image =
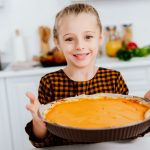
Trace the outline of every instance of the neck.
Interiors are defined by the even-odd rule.
[[[87,81],[93,78],[95,75],[97,71],[98,67],[94,66],[89,66],[85,68],[86,67],[82,68],[79,68],[67,66],[68,67],[64,68],[64,71],[67,76],[74,81]]]

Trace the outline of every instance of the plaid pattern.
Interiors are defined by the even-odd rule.
[[[68,97],[72,97],[78,95],[84,94],[91,95],[89,94],[104,93],[112,93],[123,94],[127,95],[128,93],[128,89],[126,84],[123,78],[120,73],[114,70],[112,70],[104,68],[99,68],[96,74],[91,80],[85,81],[74,81],[69,78],[64,72],[62,69],[58,71],[51,73],[47,74],[41,78],[41,79],[38,92],[38,98],[41,104],[46,104],[50,102]],[[27,124],[27,125],[25,129],[29,136],[29,138],[32,143],[35,147],[43,147],[61,145],[73,144],[78,143],[72,141],[60,138],[48,132],[47,136],[45,139],[41,140],[36,138],[33,133],[32,126],[32,121]]]

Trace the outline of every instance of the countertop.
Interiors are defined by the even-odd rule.
[[[113,68],[117,69],[118,68],[122,68],[144,66],[150,66],[150,56],[139,58],[133,58],[129,61],[120,61],[119,59],[115,58],[111,58],[104,56],[100,57],[98,57],[96,61],[96,65],[100,67]],[[64,67],[65,66],[52,67],[48,67],[44,68],[40,66],[34,67],[30,67],[25,69],[15,70],[12,69],[12,64],[9,64],[4,71],[0,71],[0,78],[10,77],[19,76],[35,75],[39,75],[46,74],[46,73],[55,71],[60,69]]]
[[[150,150],[150,136],[145,136],[147,137],[141,137],[134,140],[132,140],[128,141],[130,140],[119,142],[120,141],[116,142],[106,142],[93,144],[77,145],[61,146],[52,147],[48,148],[37,148],[33,150]]]

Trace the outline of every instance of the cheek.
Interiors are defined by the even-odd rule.
[[[70,44],[63,44],[62,50],[66,58],[67,56],[68,58],[68,55],[73,53],[74,49],[74,46]]]
[[[75,47],[75,45],[73,43],[67,44],[68,43],[64,44],[64,51],[68,51],[66,52],[69,53],[73,51],[74,51]]]
[[[89,46],[91,50],[95,53],[97,53],[99,48],[99,44],[98,41],[94,41],[90,43]]]

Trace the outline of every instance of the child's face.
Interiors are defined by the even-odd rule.
[[[95,62],[95,61],[102,38],[100,30],[95,16],[91,14],[82,13],[78,15],[72,15],[74,14],[68,15],[66,16],[61,19],[58,25],[58,39],[56,42],[57,47],[61,50],[62,50],[66,58],[68,66],[69,65],[79,67],[85,67],[93,64],[94,66]]]

